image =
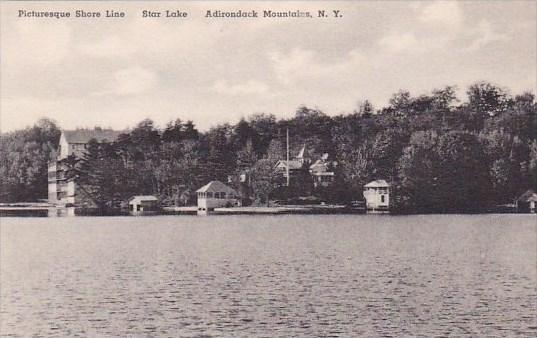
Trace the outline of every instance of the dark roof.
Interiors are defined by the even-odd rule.
[[[111,142],[115,141],[120,134],[125,131],[117,131],[110,129],[77,129],[75,130],[63,130],[62,132],[68,144],[69,143],[77,143],[84,144],[89,143],[90,139],[94,139],[100,142]]]
[[[226,194],[230,194],[237,195],[236,191],[230,187],[219,181],[215,180],[210,182],[196,191],[197,192],[225,192]]]

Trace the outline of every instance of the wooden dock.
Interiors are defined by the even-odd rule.
[[[214,215],[271,215],[294,214],[340,214],[361,213],[365,213],[365,209],[353,209],[343,205],[288,205],[284,206],[254,206],[242,207],[216,208],[210,213]],[[163,214],[182,215],[197,215],[197,207],[193,206],[188,207],[163,207]]]

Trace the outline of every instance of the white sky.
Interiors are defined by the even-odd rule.
[[[446,85],[457,85],[462,94],[469,84],[484,80],[509,88],[513,94],[536,90],[536,3],[508,1],[442,2],[393,1],[383,2],[169,2],[115,2],[110,3],[44,2],[1,2],[0,128],[3,132],[31,125],[40,117],[53,118],[64,128],[103,126],[119,129],[133,126],[144,118],[151,118],[160,126],[172,119],[193,120],[202,131],[221,122],[232,122],[254,113],[272,113],[279,117],[291,117],[300,104],[319,108],[329,115],[353,111],[360,100],[369,99],[377,108],[383,106],[394,92],[405,88],[415,96]],[[344,16],[339,19],[204,19],[205,10],[239,10],[310,10],[313,14],[322,9],[340,9]],[[17,18],[18,9],[35,10],[125,10],[126,19],[77,19]],[[188,20],[141,18],[142,9],[160,10],[177,9],[190,12]]]

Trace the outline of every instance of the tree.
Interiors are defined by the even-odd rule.
[[[258,157],[253,148],[252,141],[248,140],[243,148],[237,152],[237,167],[240,171],[241,170],[252,167],[257,161]]]
[[[176,119],[172,124],[171,120],[167,125],[165,129],[162,133],[162,141],[165,142],[179,142],[183,137],[183,124],[181,120],[180,119]]]
[[[252,133],[252,144],[255,151],[258,157],[262,157],[266,152],[271,140],[275,137],[277,137],[278,132],[276,126],[276,117],[271,114],[253,114],[248,120]]]
[[[468,99],[468,103],[465,108],[469,118],[469,123],[467,124],[467,128],[472,131],[479,131],[483,129],[487,120],[492,117],[498,116],[504,112],[508,105],[509,99],[506,93],[498,87],[486,82],[479,82],[469,87],[467,93]]]
[[[506,107],[507,107],[508,99],[507,93],[502,89],[492,84],[484,82],[479,82],[470,86],[467,92],[468,98],[468,106],[481,116],[495,116],[503,112]]]
[[[444,134],[439,139],[437,148],[438,160],[438,182],[437,187],[442,211],[457,212],[462,212],[480,211],[489,206],[493,196],[491,182],[485,158],[484,150],[476,135],[467,132],[453,131]]]
[[[531,188],[533,188],[536,192],[537,190],[537,140],[534,140],[531,145],[530,148],[529,167],[529,171]]]
[[[340,154],[337,159],[339,171],[338,173],[342,176],[352,194],[357,196],[361,196],[362,188],[373,176],[374,166],[372,158],[371,144],[363,144],[356,149]]]
[[[182,205],[189,204],[193,198],[193,193],[197,187],[201,185],[202,181],[202,168],[200,168],[200,162],[198,150],[198,145],[196,141],[190,140],[172,144],[162,149],[162,160],[154,172],[155,177],[159,182],[160,191],[157,192],[161,201],[165,204],[171,204]]]
[[[0,201],[5,202],[29,202],[47,198],[48,164],[50,160],[55,158],[60,135],[60,131],[55,122],[48,119],[40,119],[34,126],[24,129],[5,134],[0,134],[0,186]]]
[[[261,159],[256,162],[251,171],[251,182],[254,193],[257,198],[260,202],[265,202],[268,207],[269,204],[270,195],[274,189],[278,186],[277,182],[278,176],[274,170],[273,162],[268,159]]]
[[[409,146],[406,147],[399,161],[399,172],[400,186],[398,190],[398,203],[397,207],[406,210],[419,212],[436,211],[441,207],[441,202],[438,195],[438,181],[440,160],[436,151],[439,140],[439,138],[436,132],[428,131],[426,132],[416,132],[411,137]]]
[[[82,157],[76,166],[76,170],[75,182],[85,197],[89,199],[101,212],[106,212],[111,209],[118,208],[123,201],[130,197],[129,181],[132,171],[128,171],[123,165],[122,161],[117,154],[114,144],[100,143],[92,139],[88,144],[87,151]]]
[[[372,170],[372,176],[378,179],[386,179],[389,181],[395,180],[397,175],[397,167],[395,159],[397,159],[402,155],[403,149],[408,139],[406,133],[398,129],[387,129],[378,133],[377,132],[372,148],[371,157],[373,169]]]

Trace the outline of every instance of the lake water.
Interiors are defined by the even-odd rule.
[[[0,331],[2,336],[28,336],[238,337],[537,337],[537,217],[533,215],[454,215],[436,216],[326,215],[322,216],[290,215],[286,216],[165,216],[151,217],[1,218]]]

